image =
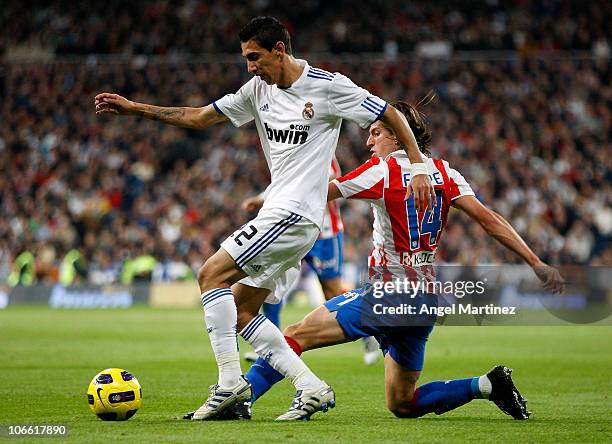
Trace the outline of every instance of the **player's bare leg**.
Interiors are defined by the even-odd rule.
[[[385,357],[385,382],[387,407],[396,417],[403,418],[416,417],[412,402],[416,388],[416,385],[421,373],[420,371],[409,370],[402,367],[388,354]]]
[[[225,287],[229,287],[241,279],[248,275],[237,266],[233,258],[221,247],[214,255],[207,259],[203,266],[198,270],[198,281],[201,292],[206,292],[212,289]]]
[[[314,349],[342,343],[349,342],[345,335],[336,318],[336,312],[330,312],[325,306],[320,306],[307,315],[303,320],[286,328],[284,331],[285,336],[290,337],[298,343],[302,351]]]
[[[232,293],[234,294],[234,298],[238,313],[237,326],[238,331],[243,330],[249,322],[251,322],[259,313],[261,307],[270,293],[270,290],[263,288],[258,288],[245,285],[240,283],[237,283],[232,286]]]
[[[326,300],[330,300],[334,297],[344,293],[348,289],[340,277],[330,279],[321,279],[320,282]],[[378,342],[372,337],[363,338],[364,348],[364,363],[367,365],[374,365],[379,361],[381,354]]]
[[[332,279],[321,279],[320,282],[326,300],[330,300],[334,297],[344,293],[348,289],[340,277]],[[364,348],[364,363],[367,365],[374,365],[379,361],[381,354],[378,342],[372,337],[363,338]]]

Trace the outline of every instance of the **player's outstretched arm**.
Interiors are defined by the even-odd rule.
[[[565,284],[564,280],[559,273],[557,269],[546,264],[532,251],[505,218],[485,206],[473,196],[462,196],[454,201],[453,205],[467,213],[473,219],[478,222],[489,235],[493,237],[503,245],[521,257],[525,262],[531,266],[537,276],[542,282],[544,287],[554,293],[559,293],[563,291]]]
[[[432,208],[436,201],[435,192],[427,173],[427,169],[424,163],[414,135],[404,115],[398,111],[390,104],[380,120],[392,129],[399,142],[404,146],[411,164],[411,179],[407,189],[406,199],[413,193],[414,197],[415,208],[419,211],[423,211],[428,208]]]
[[[189,107],[163,107],[136,102],[129,100],[122,96],[112,93],[102,93],[95,96],[95,100],[96,114],[125,115],[139,116],[177,126],[187,128],[205,128],[214,124],[227,120],[225,116],[218,114],[212,105],[197,108]]]

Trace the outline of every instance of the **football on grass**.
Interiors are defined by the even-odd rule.
[[[117,368],[108,368],[98,373],[93,379],[89,385],[87,394],[89,406],[92,412],[97,415],[100,419],[110,421],[120,421],[129,419],[134,415],[141,405],[142,399],[142,392],[140,384],[133,374],[123,369]]]

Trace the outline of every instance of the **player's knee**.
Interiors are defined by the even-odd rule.
[[[197,275],[198,282],[201,290],[203,292],[219,287],[221,283],[218,278],[217,267],[214,260],[214,256],[206,261],[199,269]]]
[[[286,328],[283,332],[284,336],[290,337],[298,343],[303,351],[308,350],[308,344],[307,337],[303,333],[303,322],[301,321],[291,325]]]
[[[294,338],[294,335],[299,332],[299,327],[301,323],[302,322],[298,322],[298,323],[290,325],[291,326],[286,327],[283,333],[286,336],[290,336],[288,337]]]
[[[198,283],[202,292],[207,290],[205,289],[209,286],[210,280],[210,270],[205,263],[204,265],[203,265],[198,269],[197,276]]]
[[[408,386],[402,385],[394,390],[392,394],[388,393],[387,400],[387,407],[397,418],[416,418],[422,416],[422,414],[418,406],[413,402],[415,393],[414,386],[415,385],[411,384]],[[405,375],[405,378],[409,379],[410,375]],[[414,382],[416,383],[417,376]]]
[[[417,418],[421,416],[417,407],[408,402],[388,402],[388,409],[398,418]]]
[[[400,418],[417,418],[421,416],[421,415],[416,412],[415,409],[410,408],[398,407],[391,410],[395,417]]]

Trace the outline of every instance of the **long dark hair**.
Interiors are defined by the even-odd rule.
[[[392,106],[402,113],[406,118],[410,127],[414,134],[419,148],[422,153],[429,157],[432,155],[429,149],[432,139],[432,133],[425,120],[426,116],[420,110],[436,99],[437,97],[434,91],[430,90],[427,94],[418,101],[414,106],[406,102],[400,101],[392,103]],[[405,148],[401,145],[400,143],[400,148]]]

